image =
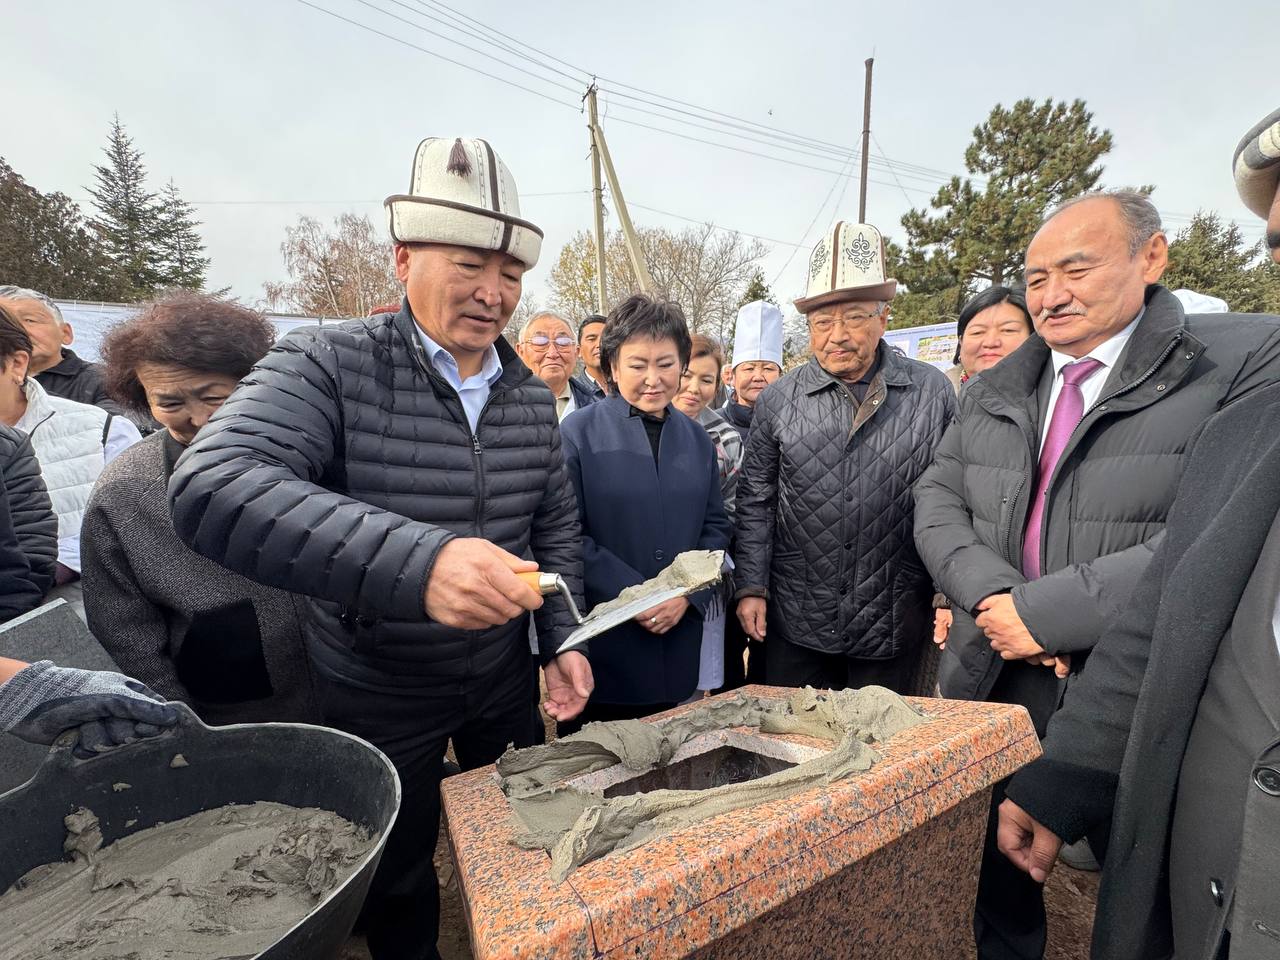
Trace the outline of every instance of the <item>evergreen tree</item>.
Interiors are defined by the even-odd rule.
[[[749,282],[740,299],[739,306],[758,301],[766,301],[776,305],[776,301],[771,292],[760,269],[756,268]]]
[[[0,158],[0,282],[36,289],[53,297],[72,299],[117,300],[124,296],[124,287],[100,238],[86,224],[77,205],[62,193],[41,194]]]
[[[1008,284],[1020,281],[1024,253],[1044,214],[1055,205],[1096,187],[1103,171],[1098,162],[1112,147],[1111,134],[1092,125],[1092,118],[1083,101],[1035,103],[1025,98],[1007,109],[997,103],[986,122],[974,129],[974,138],[964,156],[969,177],[953,177],[930,201],[931,210],[911,210],[902,220],[908,243],[896,266],[896,275],[909,289],[894,305],[895,326],[938,322],[955,317],[966,298],[986,284]]]
[[[1217,214],[1200,211],[1194,217],[1191,224],[1176,235],[1169,247],[1169,266],[1161,282],[1171,289],[1185,288],[1224,299],[1233,311],[1280,313],[1280,268],[1271,262],[1261,242],[1247,247],[1239,227],[1233,222],[1224,224]]]
[[[182,198],[172,178],[162,190],[158,200],[158,245],[161,256],[159,283],[165,287],[182,287],[198,290],[203,287],[210,260],[204,256],[204,247],[192,206]]]
[[[98,215],[90,222],[103,240],[117,271],[126,280],[128,297],[135,299],[151,295],[162,282],[163,260],[160,244],[160,213],[155,196],[146,188],[146,172],[141,152],[135,149],[117,114],[113,120],[108,143],[104,149],[108,162],[95,167],[96,187],[87,188],[94,200]]]

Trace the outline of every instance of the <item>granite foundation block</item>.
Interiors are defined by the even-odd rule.
[[[720,816],[583,865],[561,884],[552,881],[546,852],[521,850],[511,842],[518,829],[491,767],[444,780],[442,791],[448,834],[477,960],[601,958],[845,958],[901,956],[917,960],[972,956],[972,913],[991,785],[1040,755],[1038,739],[1024,708],[997,704],[908,698],[932,719],[875,746],[884,759],[863,775]],[[667,782],[634,783],[633,774],[618,767],[595,772],[592,784],[612,794],[665,785],[685,789],[762,775],[830,748],[829,742],[798,736],[764,735],[748,727],[697,738],[673,758]],[[791,690],[748,686],[744,693],[785,700]]]

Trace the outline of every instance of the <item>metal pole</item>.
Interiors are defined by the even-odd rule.
[[[864,118],[861,145],[861,168],[859,202],[859,222],[866,223],[866,205],[868,170],[870,127],[870,122],[873,58],[868,58],[865,62]]]
[[[589,87],[586,97],[588,104],[591,138],[591,152],[593,187],[593,200],[595,232],[598,313],[603,316],[608,313],[605,249],[604,214],[603,189],[602,185],[600,153],[597,147],[594,131],[598,124],[597,113],[596,85],[594,83]]]
[[[655,289],[628,212],[602,129],[596,122],[592,128],[595,143],[598,148],[603,165],[603,169],[609,185],[633,270],[642,292],[652,293]]]

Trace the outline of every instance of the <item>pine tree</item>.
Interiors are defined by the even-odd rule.
[[[938,322],[955,317],[964,301],[985,284],[1011,284],[1020,280],[1024,253],[1044,214],[1055,205],[1096,187],[1103,171],[1098,162],[1112,147],[1111,134],[1092,125],[1093,118],[1083,101],[1037,103],[1025,98],[1007,109],[997,103],[984,123],[975,128],[964,158],[969,177],[954,177],[929,201],[932,210],[911,210],[902,220],[908,244],[896,268],[896,276],[910,291],[894,302],[895,327],[909,317],[913,324]]]
[[[192,206],[181,197],[174,181],[170,179],[158,197],[158,245],[162,260],[160,268],[160,285],[166,287],[180,287],[198,290],[203,287],[210,260],[203,255],[205,250]]]
[[[160,247],[160,215],[155,196],[146,188],[146,172],[141,153],[134,147],[117,114],[113,120],[108,143],[104,149],[109,163],[95,167],[96,186],[88,189],[99,215],[89,222],[102,238],[110,257],[127,286],[127,295],[134,299],[150,296],[162,282],[163,257]]]
[[[750,280],[739,301],[739,306],[758,301],[766,301],[776,305],[776,301],[771,292],[760,269],[756,268]]]
[[[1261,242],[1248,247],[1238,225],[1233,222],[1224,223],[1216,213],[1200,211],[1194,217],[1190,225],[1176,235],[1169,247],[1169,267],[1160,282],[1170,289],[1185,288],[1224,299],[1233,311],[1274,313],[1280,310],[1280,270],[1270,260]]]
[[[43,194],[29,184],[0,157],[0,278],[3,282],[39,290],[54,298],[112,300],[122,296],[121,283],[99,237],[86,224],[77,205],[65,195],[57,192]]]

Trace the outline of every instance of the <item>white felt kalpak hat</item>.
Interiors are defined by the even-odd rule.
[[[744,305],[738,310],[735,323],[735,335],[731,359],[733,367],[745,362],[758,361],[770,361],[781,367],[783,360],[783,316],[778,307],[766,301],[755,301]]]
[[[897,280],[886,277],[883,241],[879,230],[867,224],[839,221],[834,224],[814,249],[810,259],[806,296],[794,301],[795,308],[804,315],[825,304],[846,300],[888,301],[896,294]]]
[[[392,195],[385,200],[391,237],[397,242],[439,243],[505,252],[523,262],[528,269],[537,265],[544,232],[529,221],[521,219],[517,189],[512,175],[486,140],[429,138],[417,145],[408,194]]]
[[[1280,109],[1266,117],[1248,132],[1237,147],[1233,159],[1234,176],[1240,198],[1251,211],[1264,219],[1268,218],[1280,180]]]

